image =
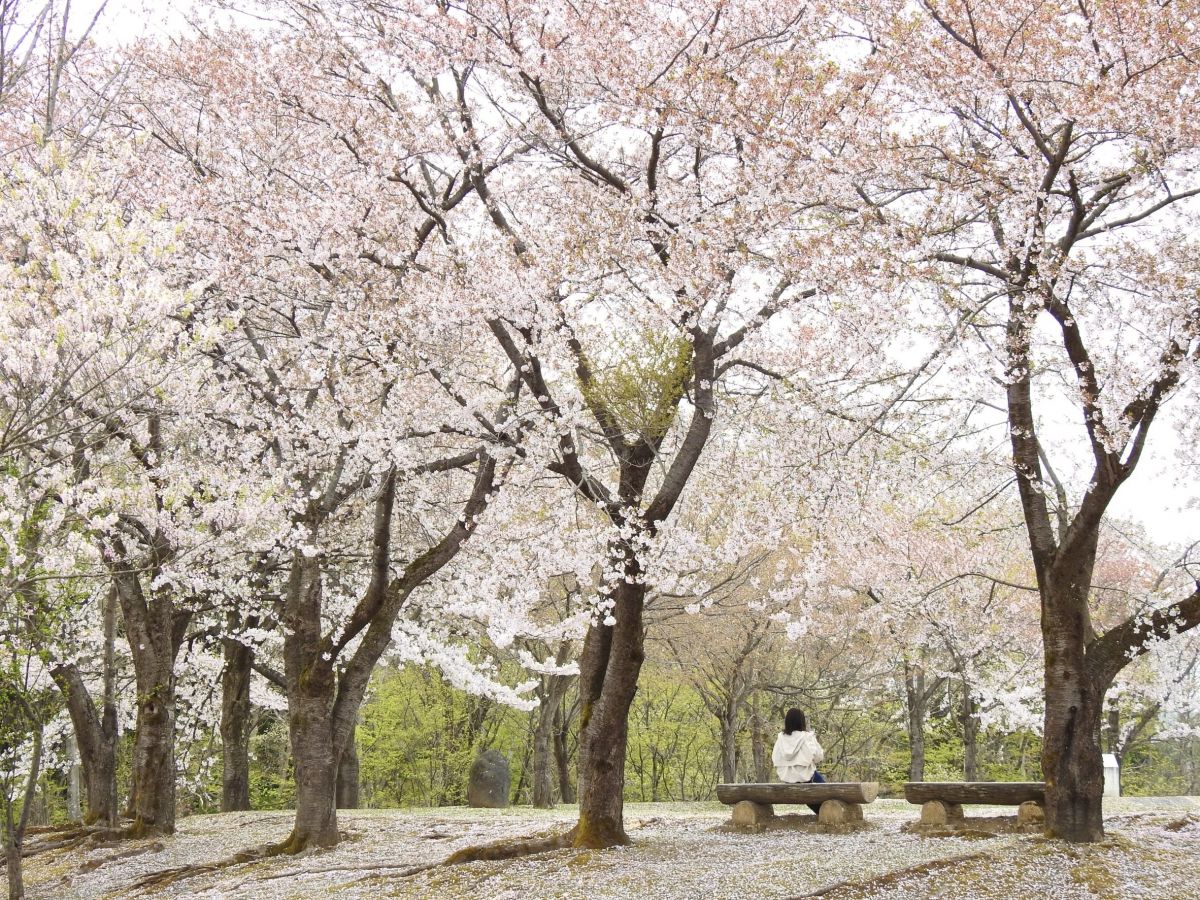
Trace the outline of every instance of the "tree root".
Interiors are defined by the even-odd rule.
[[[805,894],[790,898],[787,900],[806,900],[810,898],[825,897],[843,889],[871,893],[872,889],[890,886],[910,877],[936,872],[989,856],[989,852],[981,851],[974,853],[961,855],[945,859],[930,861],[860,881],[847,880],[835,883]]]
[[[142,818],[135,818],[126,827],[120,830],[120,839],[141,839],[153,837],[166,837],[172,835],[174,830],[147,823]]]
[[[80,871],[84,873],[95,871],[105,865],[148,853],[162,852],[166,847],[162,842],[156,841],[147,845],[132,848],[100,858],[88,860],[81,865]]]
[[[160,890],[172,885],[179,881],[203,875],[219,872],[225,869],[251,862],[270,858],[280,854],[272,851],[279,845],[265,845],[243,851],[225,859],[212,863],[181,866],[149,873],[133,883],[132,887],[137,890],[148,891]]]
[[[506,839],[486,844],[462,848],[456,851],[440,864],[446,866],[479,861],[495,861],[511,859],[544,853],[573,847],[574,829],[568,832],[535,836],[528,838]]]
[[[25,833],[28,836],[44,834],[71,832],[88,829],[90,826],[82,824],[78,821],[73,821],[55,825],[32,825],[27,827]]]
[[[22,849],[22,858],[27,858],[59,850],[70,850],[88,842],[97,843],[122,836],[121,831],[100,826],[81,826],[75,823],[65,826],[43,826],[36,832],[28,832],[42,837],[42,839],[27,842]],[[0,871],[6,867],[6,859],[0,856]]]
[[[187,865],[150,873],[134,883],[133,888],[145,891],[160,890],[182,880],[214,873],[245,864],[274,858],[280,856],[294,856],[307,851],[320,851],[334,848],[317,846],[293,831],[284,841],[257,846],[212,863]],[[342,832],[340,836],[342,842],[353,840],[352,835]]]

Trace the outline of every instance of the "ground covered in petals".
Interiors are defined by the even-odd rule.
[[[868,826],[851,834],[821,834],[801,822],[795,828],[746,834],[727,831],[728,809],[717,804],[631,804],[626,808],[631,847],[602,851],[563,850],[522,859],[448,866],[435,865],[459,848],[567,828],[574,820],[574,808],[489,810],[457,808],[356,811],[338,816],[349,838],[333,850],[234,865],[144,890],[134,885],[157,871],[215,863],[251,846],[279,840],[289,831],[291,816],[285,813],[237,813],[186,818],[174,837],[101,849],[74,848],[29,858],[26,879],[30,898],[194,897],[199,898],[458,898],[655,898],[793,898],[817,896],[834,900],[925,898],[1155,898],[1200,899],[1200,798],[1123,798],[1106,804],[1106,842],[1078,848],[1032,835],[1000,834],[971,830],[952,836],[921,835],[902,830],[918,810],[902,801],[882,800],[867,808]],[[1005,812],[996,808],[968,808],[984,817]]]

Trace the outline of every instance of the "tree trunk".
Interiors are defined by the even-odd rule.
[[[726,783],[733,783],[737,781],[737,736],[735,715],[728,710],[724,710],[725,714],[719,717],[720,745],[722,780]]]
[[[961,717],[961,721],[963,732],[964,756],[964,780],[968,782],[978,782],[978,720],[975,715],[975,704],[968,685],[964,682],[962,686],[963,691]]]
[[[1107,714],[1107,747],[1109,752],[1117,756],[1118,762],[1121,763],[1120,716],[1120,707],[1115,697],[1110,699]]]
[[[761,783],[770,781],[771,773],[770,761],[767,751],[767,737],[764,731],[764,723],[761,716],[759,696],[756,690],[751,697],[751,747],[754,769],[754,780]]]
[[[554,805],[553,794],[553,782],[551,766],[554,725],[558,705],[556,696],[553,700],[549,684],[537,713],[537,717],[533,733],[532,771],[532,805],[537,808],[550,808]]]
[[[251,734],[251,717],[250,686],[254,651],[239,641],[226,638],[223,643],[225,663],[222,675],[222,708],[220,730],[222,741],[223,771],[223,785],[221,807],[222,812],[250,810],[249,757],[249,746]]]
[[[288,703],[289,733],[297,792],[293,832],[280,848],[285,852],[296,853],[313,846],[328,847],[336,845],[339,839],[336,811],[338,760],[334,739],[334,710],[337,687],[331,661],[321,658],[322,634],[321,606],[322,592],[322,570],[319,558],[304,556],[296,550],[293,559],[284,624],[284,653]]]
[[[541,702],[537,710],[532,745],[532,804],[538,808],[549,808],[554,805],[553,788],[552,756],[557,750],[555,739],[562,701],[572,681],[574,676],[556,675],[545,675],[542,680]],[[565,651],[561,651],[556,660],[560,665],[566,661]]]
[[[360,767],[355,738],[355,731],[353,727],[343,750],[340,755],[337,773],[337,809],[358,809],[360,801]]]
[[[635,558],[621,560],[627,579],[618,582],[612,594],[614,625],[595,623],[589,629],[584,643],[580,685],[582,704],[579,761],[579,820],[572,833],[572,846],[597,848],[628,844],[629,840],[623,826],[623,799],[629,711],[633,701],[644,656],[643,602],[646,589],[640,582],[640,569]]]
[[[1045,674],[1045,706],[1042,759],[1043,777],[1046,783],[1046,823],[1049,834],[1073,842],[1094,842],[1103,839],[1103,766],[1100,741],[1107,687],[1088,664],[1086,643],[1093,638],[1088,602],[1096,549],[1095,534],[1069,557],[1057,558],[1054,566],[1040,573]]]
[[[118,820],[116,777],[116,754],[117,730],[115,698],[109,697],[102,714],[98,714],[81,676],[74,665],[54,666],[52,674],[64,697],[73,726],[85,790],[87,810],[82,820],[88,824],[102,823],[114,828]]]
[[[339,837],[336,808],[338,763],[335,757],[332,727],[333,689],[325,695],[289,698],[289,729],[297,789],[296,811],[293,831],[284,846],[287,852],[295,853],[310,847],[331,847],[338,843]]]
[[[1045,705],[1042,760],[1043,777],[1046,783],[1046,825],[1051,835],[1073,842],[1094,842],[1103,839],[1102,805],[1103,775],[1100,736],[1106,685],[1097,684],[1086,664],[1085,637],[1087,632],[1086,607],[1075,597],[1059,598],[1050,590],[1043,593],[1043,633],[1045,664]]]
[[[144,665],[156,674],[137,679],[138,687],[136,729],[133,753],[133,784],[130,801],[130,813],[137,829],[156,829],[168,834],[174,831],[175,809],[175,767],[174,744],[175,706],[174,673],[161,665]]]
[[[923,667],[905,662],[905,683],[907,714],[907,726],[910,748],[909,782],[919,782],[924,780],[925,753],[924,730],[924,722],[926,714],[926,693]]]
[[[39,721],[34,725],[32,755],[30,769],[24,788],[21,813],[16,817],[12,796],[6,793],[3,798],[5,816],[4,829],[4,844],[9,892],[9,900],[22,900],[25,896],[23,880],[22,858],[26,829],[29,821],[30,813],[39,778],[43,748],[43,725]]]
[[[148,599],[143,592],[139,572],[125,559],[123,553],[112,569],[113,580],[121,607],[135,672],[137,714],[129,814],[137,831],[150,829],[172,834],[175,822],[175,662],[190,616],[187,612],[177,612],[169,588],[154,589]]]
[[[6,864],[9,900],[22,900],[25,896],[23,882],[22,860],[21,856],[22,850],[21,845],[10,841],[6,847]]]
[[[553,748],[558,773],[559,795],[563,803],[576,803],[576,793],[571,777],[570,756],[568,747],[569,727],[569,720],[562,710],[564,705],[560,704],[554,712]]]
[[[98,712],[80,673],[74,665],[59,665],[51,668],[51,674],[64,697],[72,723],[84,781],[87,807],[83,820],[87,825],[101,823],[110,828],[117,826],[118,808],[116,774],[116,752],[118,733],[116,698],[116,665],[115,652],[117,595],[115,583],[106,594],[102,611],[103,631],[104,635],[102,705]]]

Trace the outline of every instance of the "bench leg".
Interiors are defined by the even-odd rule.
[[[924,825],[945,825],[950,822],[961,821],[964,817],[961,804],[935,800],[925,802],[922,806],[920,822]]]
[[[754,826],[759,826],[774,817],[773,807],[769,804],[763,804],[747,800],[742,800],[732,806],[732,824],[739,827]]]
[[[846,802],[834,799],[821,802],[818,818],[819,824],[848,824],[863,821],[863,813],[861,804]]]
[[[1019,804],[1017,817],[1019,824],[1025,825],[1042,824],[1045,820],[1045,813],[1043,805],[1036,801],[1026,801]]]

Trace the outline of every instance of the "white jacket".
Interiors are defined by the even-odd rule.
[[[824,752],[812,731],[798,731],[790,734],[780,733],[777,738],[773,749],[772,760],[781,781],[788,783],[801,783],[810,781],[819,763],[823,762]]]

